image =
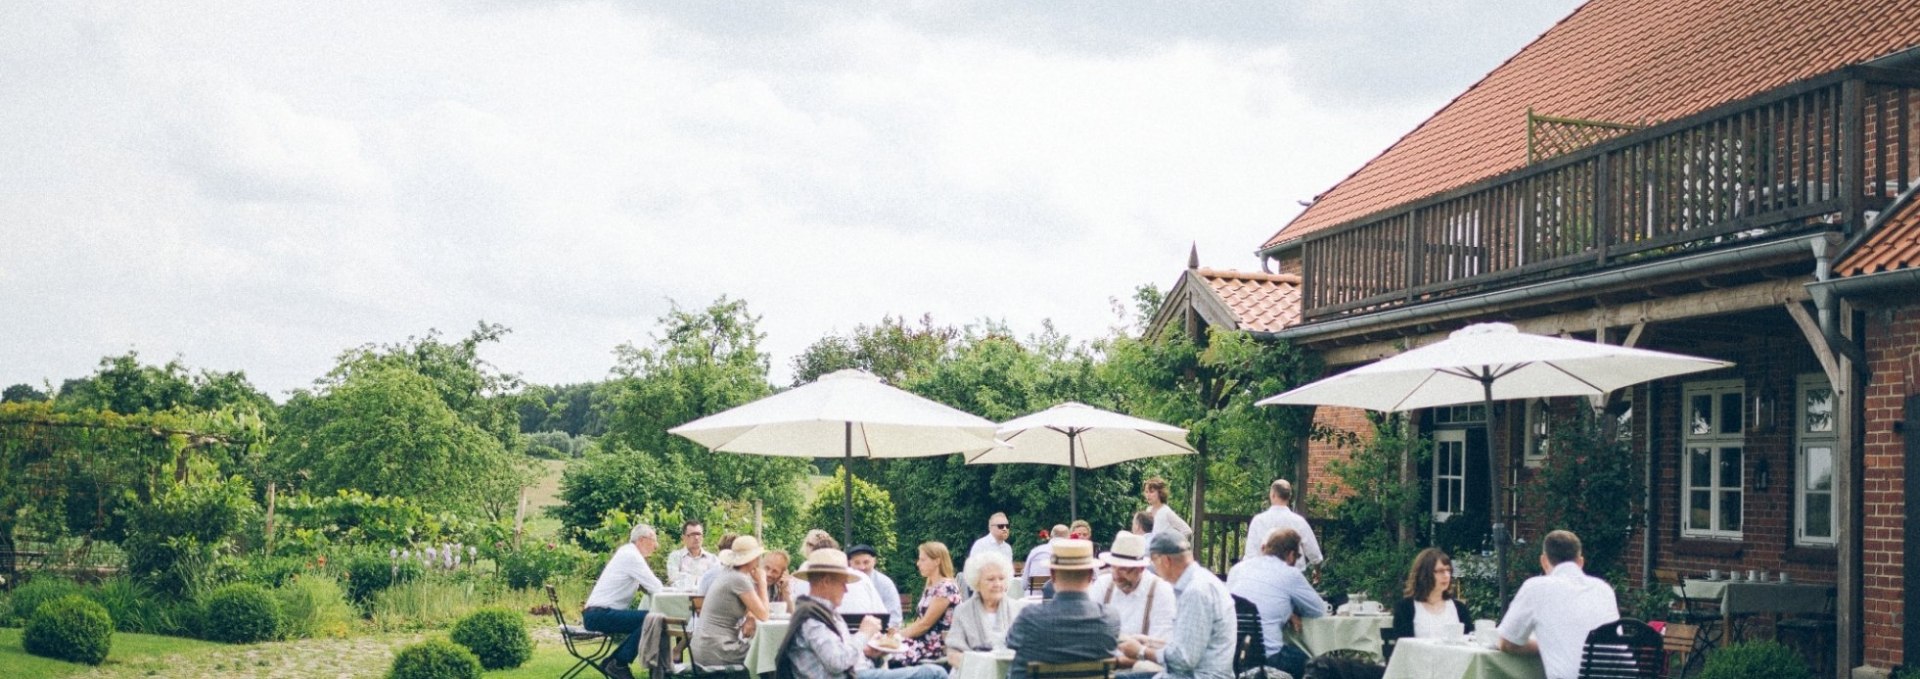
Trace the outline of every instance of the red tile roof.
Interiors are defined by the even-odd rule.
[[[1835,275],[1847,277],[1920,267],[1920,203],[1909,200],[1896,207],[1896,212],[1880,223],[1867,239],[1835,265]]]
[[[1207,282],[1212,291],[1223,301],[1236,318],[1241,330],[1261,332],[1273,332],[1297,324],[1301,316],[1300,277],[1296,275],[1247,272],[1201,268],[1194,272]]]
[[[1369,162],[1330,189],[1265,243],[1265,248],[1526,165],[1526,110],[1544,115],[1636,124],[1672,120],[1804,79],[1920,45],[1920,2],[1872,0],[1590,0]]]

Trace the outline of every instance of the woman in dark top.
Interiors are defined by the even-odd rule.
[[[1417,554],[1405,583],[1404,596],[1394,606],[1392,627],[1383,631],[1383,638],[1390,642],[1407,637],[1431,638],[1439,636],[1441,625],[1457,621],[1465,628],[1471,627],[1470,616],[1466,604],[1457,598],[1451,559],[1444,551],[1437,548],[1427,548]]]

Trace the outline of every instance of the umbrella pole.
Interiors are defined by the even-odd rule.
[[[853,491],[851,463],[851,453],[853,438],[853,423],[849,420],[845,425],[845,456],[843,460],[843,496],[844,504],[843,513],[844,519],[842,544],[851,549],[853,524],[852,511],[852,497]]]
[[[1499,473],[1500,466],[1496,460],[1492,425],[1493,409],[1492,382],[1494,378],[1490,371],[1479,378],[1483,386],[1484,401],[1484,412],[1483,426],[1487,449],[1490,486],[1490,517],[1492,521],[1492,538],[1495,543],[1497,590],[1497,605],[1504,608],[1507,601],[1507,561],[1508,543],[1507,526],[1503,516],[1505,505],[1501,499],[1501,479]]]
[[[1077,466],[1075,458],[1075,447],[1077,435],[1071,431],[1068,435],[1069,441],[1069,464],[1070,490],[1070,520],[1077,520]]]

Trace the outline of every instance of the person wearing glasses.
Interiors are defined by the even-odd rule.
[[[990,518],[988,525],[988,533],[975,541],[968,552],[968,558],[989,551],[999,552],[1006,557],[1009,562],[1013,562],[1013,548],[1010,542],[1010,523],[1007,516],[1001,512],[996,512]]]
[[[699,520],[689,520],[684,523],[681,537],[683,546],[671,552],[667,560],[668,586],[677,589],[692,589],[702,581],[702,576],[720,563],[714,554],[703,550],[704,527]]]

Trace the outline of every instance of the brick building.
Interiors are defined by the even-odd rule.
[[[1499,320],[1527,331],[1706,356],[1735,362],[1733,368],[1640,385],[1603,406],[1626,426],[1649,471],[1645,521],[1633,527],[1627,570],[1635,577],[1755,569],[1833,586],[1830,676],[1883,675],[1920,648],[1905,626],[1909,558],[1906,461],[1920,453],[1907,439],[1920,425],[1920,340],[1920,26],[1920,3],[1590,0],[1326,193],[1259,248],[1266,274],[1235,274],[1296,295],[1299,312],[1263,332],[1316,352],[1336,372],[1438,340],[1472,322]],[[1420,476],[1436,519],[1516,510],[1518,536],[1534,543],[1543,529],[1528,508],[1484,492],[1489,460],[1517,488],[1532,481],[1551,413],[1585,401],[1537,401],[1436,409],[1418,415],[1437,452]],[[1234,278],[1194,267],[1181,281],[1188,294],[1168,304],[1189,323],[1246,322],[1224,290]],[[1232,313],[1208,315],[1206,293]]]

